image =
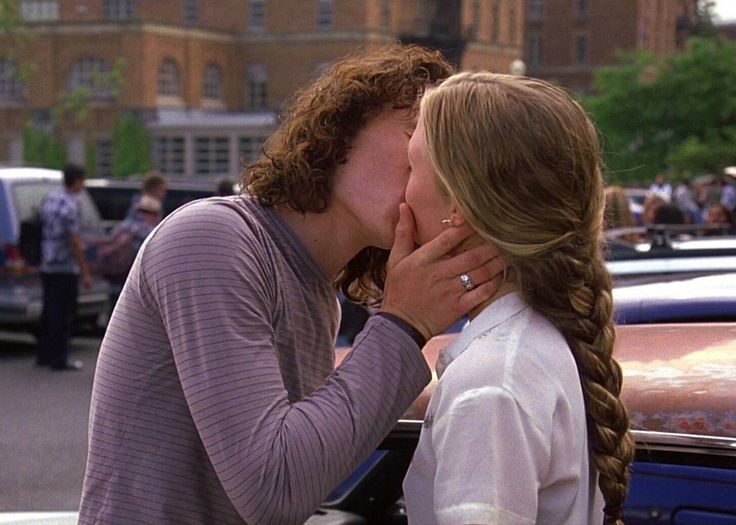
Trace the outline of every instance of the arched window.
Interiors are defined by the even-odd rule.
[[[211,100],[221,101],[223,94],[223,76],[221,68],[216,63],[209,63],[204,70],[202,94],[204,99]]]
[[[6,58],[0,58],[0,103],[9,103],[22,102],[24,99],[23,88],[23,84],[19,76],[19,72],[16,64],[14,60]]]
[[[107,62],[103,59],[95,57],[85,57],[73,64],[66,80],[66,90],[67,94],[80,89],[88,90],[93,99],[98,102],[108,102],[112,100],[112,86],[110,80],[110,68]]]
[[[160,66],[158,76],[158,95],[161,96],[177,97],[181,95],[180,80],[179,68],[173,59],[164,59]]]
[[[267,72],[265,66],[261,64],[254,64],[247,67],[246,72],[246,83],[247,89],[246,100],[246,104],[249,109],[265,109],[267,106]]]

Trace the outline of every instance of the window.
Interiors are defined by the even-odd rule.
[[[66,80],[66,90],[67,94],[80,89],[87,90],[93,99],[98,102],[109,102],[113,99],[109,76],[110,70],[108,63],[103,59],[95,57],[86,57],[73,64]]]
[[[133,20],[136,16],[136,0],[103,0],[103,15],[106,20],[115,21],[124,21]]]
[[[0,103],[11,103],[22,102],[24,99],[23,88],[23,84],[19,76],[19,72],[15,61],[7,58],[0,58]]]
[[[55,21],[58,20],[58,0],[25,0],[21,2],[20,11],[21,18],[26,21],[33,22]]]
[[[517,25],[516,8],[515,3],[516,2],[512,1],[509,6],[508,16],[509,18],[509,38],[508,42],[512,45],[516,43]]]
[[[227,175],[229,171],[229,142],[228,137],[197,137],[195,140],[195,174],[199,176],[216,175]]]
[[[481,17],[480,10],[480,0],[473,0],[471,8],[471,18],[470,23],[468,29],[468,36],[473,39],[477,38],[478,30],[478,25]]]
[[[267,108],[267,74],[265,66],[258,64],[250,65],[246,70],[246,79],[247,93],[246,106],[250,109],[263,109]]]
[[[211,63],[206,66],[204,73],[202,93],[203,98],[210,100],[222,101],[223,93],[223,76],[221,68],[217,64]]]
[[[158,95],[161,96],[177,97],[181,95],[179,70],[177,64],[171,59],[165,59],[160,65],[158,77]]]
[[[544,11],[544,0],[528,0],[527,9],[527,16],[529,20],[534,21],[538,21],[543,19]]]
[[[154,161],[158,171],[165,175],[182,176],[185,172],[185,142],[183,137],[156,137],[154,144]]]
[[[581,19],[587,19],[589,10],[589,0],[575,0],[576,8],[576,16]]]
[[[317,10],[316,23],[318,28],[323,29],[328,29],[332,27],[333,23],[333,0],[317,0]]]
[[[250,0],[249,5],[249,28],[253,31],[262,31],[265,27],[265,0]]]
[[[491,30],[491,39],[493,43],[498,43],[500,36],[500,0],[493,0],[492,7],[492,12],[491,21],[492,25]]]
[[[184,24],[189,27],[193,27],[199,25],[199,4],[198,0],[184,0],[183,9],[183,16]]]
[[[588,43],[587,36],[583,35],[577,35],[575,41],[575,61],[579,64],[586,63],[588,58]]]
[[[530,34],[528,38],[528,56],[527,60],[530,65],[538,65],[542,64],[543,60],[543,43],[542,36],[538,34]]]
[[[248,164],[256,160],[260,157],[262,144],[264,140],[262,137],[240,137],[238,143],[241,160],[244,164]]]
[[[98,139],[95,144],[95,152],[96,174],[97,177],[108,177],[112,176],[112,141],[109,139]]]
[[[391,21],[391,10],[390,8],[391,4],[391,0],[382,0],[381,7],[381,24],[384,29],[389,29]]]

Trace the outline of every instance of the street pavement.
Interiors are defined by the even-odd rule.
[[[0,511],[65,511],[78,510],[87,451],[87,431],[90,399],[95,363],[101,339],[90,337],[74,337],[70,359],[83,361],[84,369],[80,371],[54,372],[34,366],[35,339],[31,336],[0,331]]]

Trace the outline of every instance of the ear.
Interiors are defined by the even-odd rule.
[[[458,227],[465,224],[467,222],[463,215],[455,208],[453,207],[449,214],[449,218],[453,227]]]

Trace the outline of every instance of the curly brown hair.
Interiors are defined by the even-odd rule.
[[[427,87],[449,76],[453,69],[439,52],[412,45],[394,45],[370,51],[363,51],[340,60],[309,85],[295,94],[286,107],[278,130],[264,145],[262,158],[244,169],[242,177],[243,188],[265,206],[284,204],[296,211],[318,213],[326,211],[331,197],[331,179],[337,167],[345,162],[353,140],[366,123],[388,106],[396,109],[417,108],[417,102]],[[357,301],[380,300],[384,286],[388,251],[369,246],[355,256],[336,277],[336,284],[347,297]]]

